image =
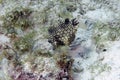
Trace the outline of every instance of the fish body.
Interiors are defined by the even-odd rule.
[[[67,18],[66,17],[65,21],[62,22],[57,25],[59,26],[52,27],[51,26],[48,30],[49,35],[48,42],[52,44],[54,49],[60,46],[65,45],[70,45],[75,38],[75,34],[77,30],[77,27],[76,27],[79,22],[76,21],[76,19],[72,19],[71,21]]]

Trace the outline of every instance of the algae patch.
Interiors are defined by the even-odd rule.
[[[31,18],[30,20],[29,18],[30,14],[31,16],[32,10],[28,8],[17,7],[11,11],[7,13],[5,13],[7,14],[3,16],[3,28],[6,28],[7,30],[11,28],[13,28],[17,29],[18,28],[24,31],[25,30],[28,28],[31,28],[32,26]],[[8,32],[9,34],[9,31]]]

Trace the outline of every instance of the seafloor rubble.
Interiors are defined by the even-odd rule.
[[[120,5],[120,0],[0,0],[0,80],[119,80],[120,78],[120,63],[119,65],[120,57],[120,13],[119,9]],[[50,27],[56,27],[59,23],[62,27],[65,19],[65,24],[68,24],[69,21],[68,18],[71,20],[75,18],[79,23],[75,29],[76,31],[70,27],[70,29],[65,31],[62,28],[61,30],[54,28],[57,32],[54,33],[60,34],[60,40],[55,40],[61,43],[61,42],[65,44],[55,49],[53,49],[53,44],[50,43],[49,38],[53,33],[49,32]],[[72,33],[72,37],[68,37],[70,33]],[[69,45],[67,45],[63,42],[69,42]],[[66,32],[65,33],[64,36],[62,32]],[[52,36],[53,39],[57,37]],[[65,35],[67,33],[67,38]]]

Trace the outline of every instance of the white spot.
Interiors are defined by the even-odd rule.
[[[10,38],[8,38],[8,37],[4,35],[0,35],[0,44],[4,44],[5,43],[10,42]]]
[[[110,21],[114,18],[113,14],[115,14],[111,11],[103,9],[97,9],[93,11],[89,11],[84,15],[87,16],[87,17],[92,19],[95,20],[99,20],[103,22],[106,21],[104,22],[109,21]]]

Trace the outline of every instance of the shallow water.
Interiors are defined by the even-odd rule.
[[[71,57],[74,61],[71,67],[71,71],[72,71],[71,75],[74,80],[119,80],[120,76],[120,63],[119,65],[120,57],[119,51],[120,45],[120,18],[119,20],[120,13],[119,9],[120,5],[120,1],[118,0],[81,0],[65,0],[67,1],[61,0],[58,1],[56,0],[5,0],[0,0],[0,80],[24,80],[22,79],[31,80],[36,80],[40,79],[45,80],[55,80],[56,76],[58,77],[59,72],[65,75],[65,71],[60,69],[60,64],[55,64],[61,59],[60,55],[64,54]],[[48,28],[52,26],[57,26],[60,21],[64,21],[67,18],[71,19],[76,18],[79,23],[77,26],[78,28],[74,40],[70,46],[63,46],[63,49],[59,48],[57,50],[53,50],[53,46],[48,41]],[[71,58],[67,58],[68,62]],[[11,32],[11,27],[14,28]]]

